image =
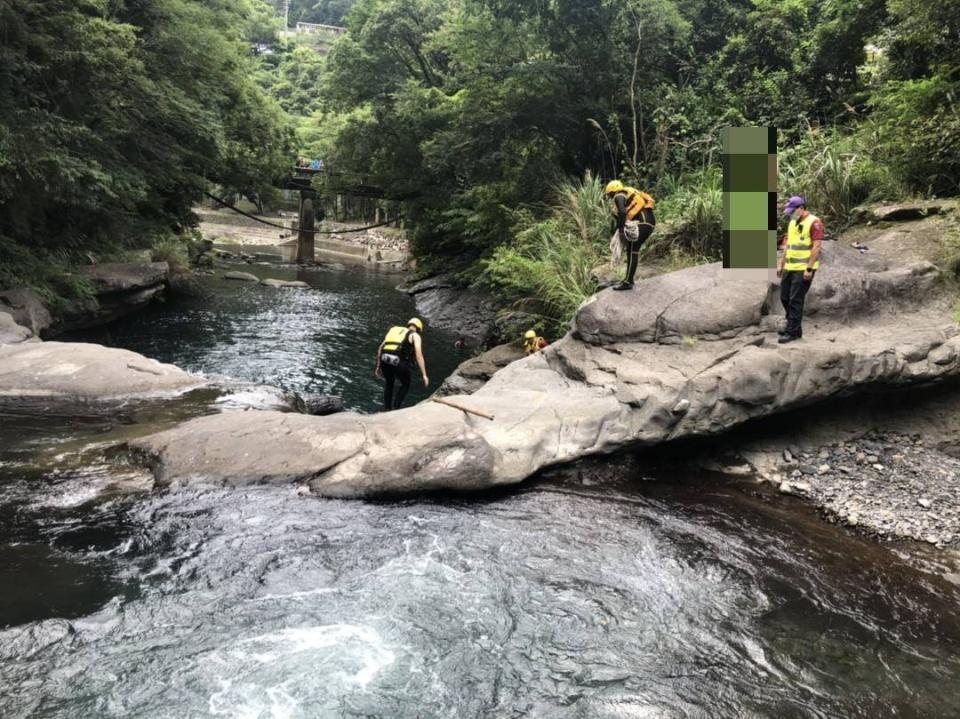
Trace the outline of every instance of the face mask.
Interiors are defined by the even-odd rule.
[[[791,214],[791,220],[798,222],[800,221],[800,210],[798,209]]]

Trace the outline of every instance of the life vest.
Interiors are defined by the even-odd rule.
[[[539,336],[524,340],[524,349],[527,354],[532,354],[548,346],[549,344],[543,337]]]
[[[625,194],[626,218],[629,221],[634,220],[645,209],[652,209],[655,204],[654,199],[647,193],[631,187],[625,186],[623,190],[614,194],[614,200],[617,195]],[[613,214],[617,214],[616,204],[614,201]]]
[[[393,326],[387,333],[382,344],[381,353],[394,355],[405,361],[409,361],[412,355],[413,349],[412,343],[409,340],[409,336],[414,330],[401,326]]]
[[[813,224],[820,219],[809,213],[806,218],[799,222],[793,220],[789,223],[784,262],[784,270],[789,271],[805,271],[812,251],[812,244],[811,229]],[[819,269],[821,260],[817,259],[813,267],[814,271]]]

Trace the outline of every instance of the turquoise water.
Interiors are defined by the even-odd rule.
[[[689,476],[667,469],[653,477],[639,459],[623,455],[558,470],[517,487],[470,497],[435,495],[385,503],[318,499],[297,486],[149,488],[149,472],[130,463],[119,442],[209,409],[202,396],[125,406],[91,414],[0,412],[0,714],[4,719],[149,718],[355,719],[377,717],[404,719],[522,717],[550,719],[839,718],[951,718],[960,716],[960,590],[944,577],[940,559],[909,545],[882,545],[825,523],[804,503],[710,476]],[[387,276],[253,266],[263,276],[305,279],[314,290],[282,290],[207,278],[207,297],[169,302],[100,333],[112,343],[198,371],[303,391],[339,393],[362,411],[377,409],[380,386],[373,376],[373,354],[387,325],[408,319],[413,306]],[[427,330],[427,358],[436,381],[456,363],[450,335]]]
[[[189,371],[276,386],[289,390],[342,396],[349,408],[365,412],[378,411],[382,406],[382,381],[374,377],[375,353],[388,328],[417,315],[413,298],[395,289],[400,276],[359,270],[303,269],[289,265],[238,265],[235,269],[253,273],[259,277],[306,281],[311,290],[272,288],[253,283],[199,276],[204,295],[172,299],[98,330],[72,336],[76,338],[129,349],[161,361],[175,364]],[[468,355],[453,347],[457,335],[431,326],[428,321],[422,342],[432,389],[425,389],[416,371],[406,405],[425,399]]]

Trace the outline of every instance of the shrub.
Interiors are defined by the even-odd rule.
[[[172,274],[189,272],[192,239],[182,236],[180,237],[167,237],[158,241],[151,250],[151,262],[167,262]]]
[[[722,251],[722,226],[723,208],[722,173],[720,167],[712,166],[683,177],[668,176],[661,182],[656,211],[659,229],[652,236],[644,251],[644,258],[685,256],[702,259],[719,259]]]
[[[870,101],[874,114],[866,131],[876,146],[876,152],[896,173],[909,190],[922,194],[952,195],[960,193],[960,90],[960,81],[949,80],[944,76],[938,75],[930,78],[905,81],[891,81]]]
[[[603,183],[588,173],[583,181],[557,188],[555,201],[546,219],[538,220],[527,210],[515,212],[516,238],[512,244],[499,246],[483,264],[479,282],[509,302],[540,318],[544,325],[554,332],[560,331],[582,302],[596,291],[597,285],[591,271],[607,259],[611,220],[603,195]]]

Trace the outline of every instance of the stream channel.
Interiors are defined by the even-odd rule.
[[[0,413],[0,717],[235,717],[239,718],[386,717],[644,717],[960,717],[960,589],[938,555],[910,544],[880,544],[825,523],[801,501],[769,494],[748,482],[646,468],[635,456],[617,456],[548,472],[518,487],[478,496],[432,496],[373,502],[319,499],[296,487],[150,489],[150,477],[114,447],[119,441],[210,410],[209,398],[197,392],[172,401],[130,404],[110,410]],[[380,386],[371,373],[374,351],[387,327],[414,314],[413,302],[383,275],[254,266],[260,276],[307,280],[312,290],[286,290],[205,278],[206,298],[170,301],[88,337],[202,372],[301,391],[340,394],[358,411],[377,411]],[[424,346],[434,386],[463,359],[451,348],[454,336],[428,327]],[[411,401],[427,396],[416,379]]]

